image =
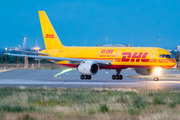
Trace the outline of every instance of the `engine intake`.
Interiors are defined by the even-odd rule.
[[[136,73],[140,74],[141,75],[149,75],[153,74],[154,70],[154,68],[135,68]]]
[[[78,70],[81,74],[86,75],[93,75],[97,73],[99,69],[99,68],[98,64],[95,63],[91,61],[85,61],[83,62],[78,66]]]

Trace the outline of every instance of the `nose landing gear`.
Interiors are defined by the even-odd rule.
[[[160,67],[156,67],[154,70],[154,74],[157,76],[159,76],[162,70],[162,68]],[[158,81],[159,79],[159,77],[154,77],[154,81]]]
[[[159,79],[160,78],[156,77],[155,76],[154,81],[158,81]]]
[[[119,75],[121,71],[122,70],[117,69],[116,71],[116,75],[112,75],[112,79],[115,80],[115,79],[118,80],[122,80],[123,78],[123,76],[121,75]]]

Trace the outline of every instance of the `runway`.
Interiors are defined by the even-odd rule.
[[[111,78],[112,74],[115,74],[115,70],[111,70],[109,71],[103,70],[99,71],[96,75],[92,76],[92,80],[80,80],[79,76],[81,75],[77,70],[73,70],[62,74],[56,77],[53,76],[56,75],[62,71],[63,70],[23,70],[17,69],[11,71],[0,73],[0,87],[23,87],[21,86],[28,87],[54,87],[79,88],[85,87],[92,88],[90,87],[107,88],[128,88],[133,89],[131,88],[150,89],[166,89],[166,88],[175,90],[179,90],[180,88],[180,79],[178,80],[165,80],[155,81],[148,79],[138,79],[126,77],[126,76],[133,75],[137,75],[137,73],[133,70],[124,70],[120,73],[124,76],[124,80],[112,80]],[[180,74],[180,71],[166,70],[162,72],[164,73],[162,74]]]

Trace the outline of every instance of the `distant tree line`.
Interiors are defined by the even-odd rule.
[[[11,57],[7,55],[3,55],[1,56],[0,57],[0,63],[15,63],[19,64],[24,63],[24,58],[18,57],[16,56],[12,57],[11,55]],[[28,60],[29,64],[36,63],[37,63],[37,60],[34,60],[34,58],[28,58]],[[41,63],[53,63],[47,60],[41,60]]]
[[[180,62],[179,59],[179,52],[172,51],[171,53],[174,57],[176,60],[176,62]]]

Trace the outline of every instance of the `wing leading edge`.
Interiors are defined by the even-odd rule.
[[[87,59],[83,59],[69,58],[63,58],[55,57],[43,56],[29,55],[17,54],[5,53],[5,55],[8,55],[22,57],[28,57],[38,59],[45,59],[52,60],[52,62],[68,61],[70,62],[68,63],[76,64],[77,65],[84,61],[91,61],[103,66],[111,65],[111,61],[103,60],[99,60]]]

